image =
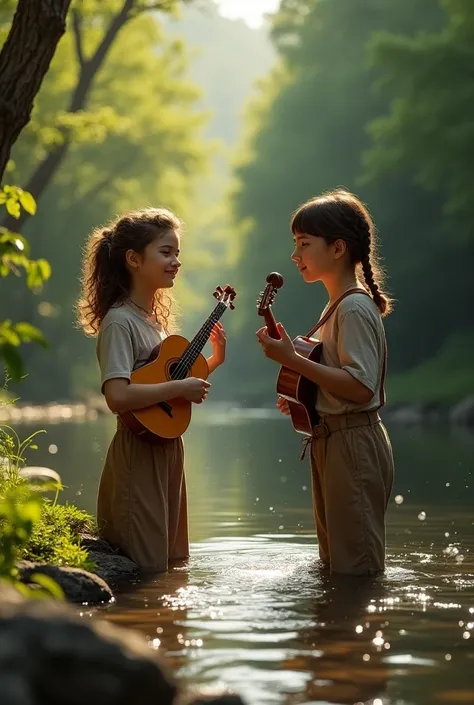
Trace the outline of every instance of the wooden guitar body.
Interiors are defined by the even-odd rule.
[[[288,403],[292,424],[296,432],[312,436],[313,427],[318,423],[319,418],[316,408],[317,385],[299,374],[285,367],[281,367],[277,380],[277,394],[285,399]],[[314,362],[320,362],[322,349],[321,342],[316,339],[298,336],[293,341],[296,352],[302,356]]]
[[[313,429],[320,421],[316,408],[317,394],[317,385],[301,375],[285,367],[281,367],[277,380],[277,394],[286,400],[288,404],[293,427],[298,433],[313,435]],[[334,312],[341,301],[346,297],[354,293],[362,293],[369,296],[368,292],[358,287],[345,291],[327,310],[307,336],[298,336],[293,341],[296,352],[307,359],[319,363],[321,359],[322,347],[321,341],[311,337],[317,330],[321,328]],[[267,284],[257,303],[257,313],[264,318],[269,336],[276,340],[281,339],[272,309],[272,305],[278,291],[283,285],[283,278],[278,272],[273,272],[266,277]],[[384,371],[386,365],[384,361]]]
[[[173,439],[182,435],[188,428],[191,418],[191,402],[180,397],[166,402],[163,406],[155,405],[143,409],[127,412],[118,416],[128,429],[148,442],[155,443],[163,439]],[[178,335],[173,335],[166,338],[154,351],[154,359],[142,367],[133,372],[130,381],[134,384],[154,384],[172,381],[172,373],[189,344],[187,339]],[[209,372],[207,361],[200,353],[195,362],[185,376],[207,379]]]
[[[205,380],[209,377],[209,368],[202,351],[216,324],[227,309],[234,309],[235,290],[228,285],[223,288],[218,285],[213,294],[218,303],[190,343],[184,336],[174,335],[169,336],[153,350],[148,363],[133,372],[130,380],[130,384],[157,384],[182,380],[188,377],[193,377]],[[130,431],[150,443],[158,443],[165,439],[175,439],[182,435],[188,428],[191,418],[192,403],[183,398],[175,398],[161,402],[145,408],[119,414],[120,420]]]

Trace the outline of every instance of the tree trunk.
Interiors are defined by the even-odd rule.
[[[121,28],[126,24],[137,0],[123,0],[122,7],[113,17],[97,49],[90,59],[86,60],[83,54],[80,21],[77,15],[74,15],[74,31],[76,43],[76,51],[79,67],[78,81],[73,91],[68,108],[68,113],[76,113],[85,108],[88,100],[93,83],[109,52]],[[64,131],[64,139],[62,143],[47,154],[45,158],[38,164],[24,188],[31,193],[38,202],[43,193],[51,182],[69,150],[70,142],[67,133]],[[19,220],[7,215],[1,220],[1,225],[9,229],[15,228],[20,231],[29,216],[27,212],[22,210]]]
[[[21,131],[29,121],[35,97],[38,92],[56,49],[58,43],[66,29],[66,16],[72,0],[19,0],[9,34],[0,54],[0,182],[3,176],[13,146]]]

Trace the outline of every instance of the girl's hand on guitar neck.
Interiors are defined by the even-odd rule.
[[[213,351],[211,356],[207,360],[209,368],[209,373],[211,373],[225,361],[226,349],[226,336],[224,328],[220,322],[217,322],[211,332],[210,339]]]
[[[281,323],[278,323],[277,326],[280,337],[279,341],[270,337],[266,327],[259,329],[256,334],[258,340],[262,347],[264,353],[266,357],[278,363],[283,366],[290,366],[291,362],[296,357],[296,352],[292,341]]]
[[[277,405],[276,405],[282,414],[289,416],[290,414],[288,403],[285,399],[279,396],[277,400]]]

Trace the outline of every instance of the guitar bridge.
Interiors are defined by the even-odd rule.
[[[171,405],[166,402],[160,402],[159,401],[158,406],[163,409],[165,413],[170,417],[168,418],[173,418],[172,408]]]

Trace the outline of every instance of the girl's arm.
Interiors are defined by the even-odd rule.
[[[365,314],[355,310],[345,315],[341,321],[338,339],[338,356],[340,360],[341,368],[334,368],[308,360],[297,353],[291,340],[282,325],[278,324],[281,340],[275,340],[269,337],[265,328],[258,331],[257,335],[266,356],[309,379],[334,396],[359,404],[367,404],[373,397],[377,382],[379,363],[377,336],[373,326]]]
[[[353,377],[350,373],[343,369],[329,367],[309,360],[300,355],[295,351],[289,360],[289,363],[285,363],[289,368],[305,377],[327,391],[331,395],[359,404],[366,404],[372,399],[373,393],[370,389]]]
[[[130,382],[135,356],[133,342],[129,331],[127,327],[117,322],[112,322],[100,333],[98,343],[98,355],[101,371],[101,379],[102,389],[109,409],[114,413],[122,413],[152,406],[160,402],[180,397],[199,404],[205,397],[210,384],[206,381],[194,377],[155,384],[134,384]]]
[[[106,381],[104,385],[104,393],[107,404],[110,410],[114,413],[122,413],[133,410],[145,408],[167,400],[181,396],[180,389],[181,381],[174,381],[157,384],[132,384],[126,379],[121,379],[117,378]]]
[[[182,380],[178,380],[154,384],[134,384],[125,379],[110,379],[104,383],[104,394],[109,409],[114,413],[122,413],[148,407],[170,399],[183,398],[196,403],[203,401],[207,394],[210,385],[207,381],[192,377]]]

